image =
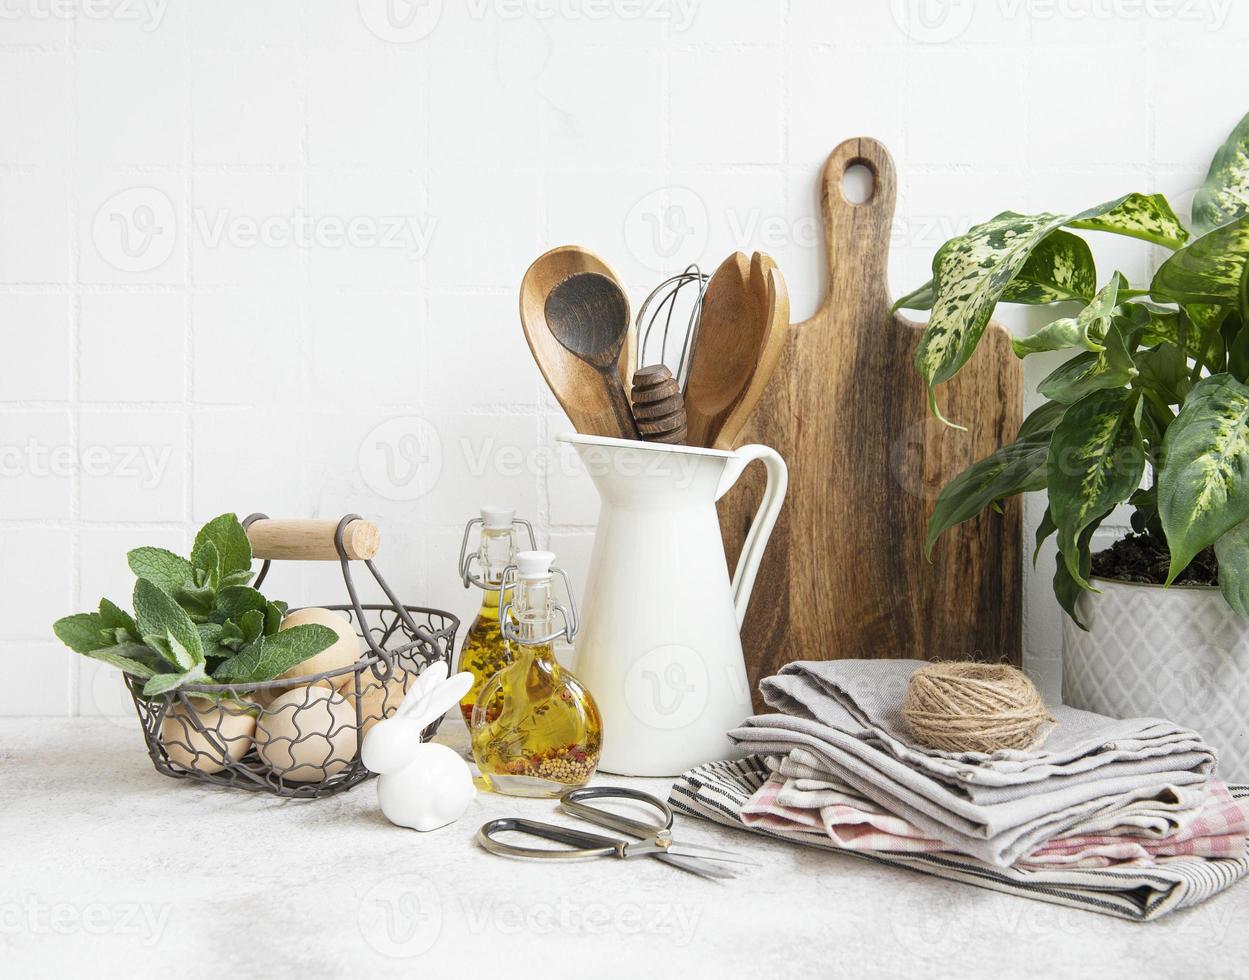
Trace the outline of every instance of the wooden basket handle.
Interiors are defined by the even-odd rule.
[[[335,543],[335,534],[339,522],[335,520],[284,520],[262,519],[252,523],[247,530],[254,558],[262,560],[338,560],[339,556]],[[354,560],[371,560],[377,553],[380,543],[380,533],[377,525],[357,518],[344,529],[343,544],[347,558]]]

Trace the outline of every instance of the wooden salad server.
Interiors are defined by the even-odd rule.
[[[720,265],[707,285],[685,393],[688,439],[690,445],[729,449],[766,388],[780,358],[788,328],[788,296],[783,278],[769,256],[756,252],[749,260],[742,252],[734,252]]]

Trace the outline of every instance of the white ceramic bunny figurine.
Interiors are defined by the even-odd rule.
[[[364,738],[360,757],[365,767],[379,775],[377,785],[379,802],[384,815],[394,824],[422,831],[430,831],[454,822],[465,812],[475,793],[470,769],[464,759],[448,746],[431,742],[421,743],[421,731],[462,698],[472,685],[473,677],[467,671],[448,677],[448,665],[440,660],[423,670],[393,716],[374,725]]]

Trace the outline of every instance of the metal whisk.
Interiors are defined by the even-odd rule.
[[[642,440],[678,444],[683,444],[687,433],[684,395],[692,353],[696,342],[704,295],[709,277],[701,272],[697,265],[692,264],[681,272],[663,281],[647,297],[639,309],[636,321],[636,355],[632,394],[635,420]],[[693,294],[693,301],[686,317],[677,317],[678,300],[684,290],[686,296]],[[670,346],[673,339],[679,339],[679,354],[675,376],[669,366]]]

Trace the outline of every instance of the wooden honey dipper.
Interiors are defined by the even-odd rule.
[[[686,412],[683,398],[679,384],[668,367],[662,364],[654,364],[641,367],[634,373],[632,389],[633,414],[642,440],[670,444],[684,444],[687,436]]]

